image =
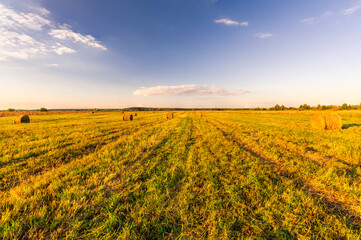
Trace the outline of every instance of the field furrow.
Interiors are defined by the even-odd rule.
[[[9,123],[10,117],[0,118],[0,238],[9,239],[218,239],[361,239],[361,202],[360,129],[358,115],[343,114],[345,129],[334,131],[323,131],[310,129],[309,121],[313,114],[300,112],[276,113],[247,111],[243,112],[229,112],[209,111],[202,114],[196,111],[175,112],[175,119],[166,119],[166,112],[138,112],[138,116],[131,122],[122,121],[120,113],[36,115],[31,118],[35,121],[27,125],[14,125]]]

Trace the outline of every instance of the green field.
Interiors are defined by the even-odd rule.
[[[315,111],[286,111],[282,112],[260,111],[224,112],[205,112],[206,116],[201,118],[201,112],[176,112],[174,119],[166,120],[166,112],[139,112],[132,122],[123,121],[121,112],[112,112],[55,114],[30,116],[31,124],[13,124],[13,116],[0,117],[0,239],[56,239],[60,238],[77,239],[294,239],[361,239],[361,111],[341,111],[337,113],[342,117],[343,129],[332,131],[315,130],[310,127],[310,120]]]

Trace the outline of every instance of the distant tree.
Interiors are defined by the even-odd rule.
[[[10,112],[14,112],[16,110],[12,108],[9,108],[8,111]]]
[[[345,103],[341,106],[341,108],[339,109],[345,110],[349,109],[349,105]]]
[[[45,108],[40,108],[39,111],[42,112],[47,112],[49,110]]]
[[[269,109],[271,110],[273,110],[277,111],[282,110],[280,105],[278,104],[277,104],[273,107]]]
[[[335,111],[338,110],[340,110],[340,107],[338,106],[332,105],[328,107],[331,107],[329,108]]]
[[[326,110],[331,108],[331,107],[324,105],[322,105],[321,108],[321,110]]]
[[[312,109],[310,105],[306,104],[302,104],[304,105],[300,105],[299,109],[302,110],[311,110]]]

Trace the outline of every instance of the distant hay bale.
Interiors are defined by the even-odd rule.
[[[137,116],[137,113],[134,113],[134,116]]]
[[[133,119],[133,115],[131,114],[124,114],[123,117],[123,121],[132,121]]]
[[[91,114],[94,114],[94,111],[92,111]]]
[[[206,115],[206,114],[202,112],[201,115],[201,117],[205,117]]]
[[[319,113],[321,114],[316,114],[311,120],[311,124],[313,128],[323,130],[335,130],[340,129],[342,128],[342,124],[340,116],[334,113]]]
[[[26,123],[30,123],[30,119],[28,115],[19,115],[15,117],[14,122],[16,124]]]
[[[167,114],[167,119],[173,119],[174,117],[174,113],[172,112],[168,113]]]

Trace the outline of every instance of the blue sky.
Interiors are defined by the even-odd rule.
[[[265,107],[281,104],[294,107],[304,103],[313,105],[324,104],[360,103],[361,77],[361,53],[361,0],[304,0],[300,1],[278,0],[153,0],[109,0],[105,1],[85,0],[42,1],[38,0],[0,0],[0,109],[15,108],[117,108],[135,106],[162,107]]]

